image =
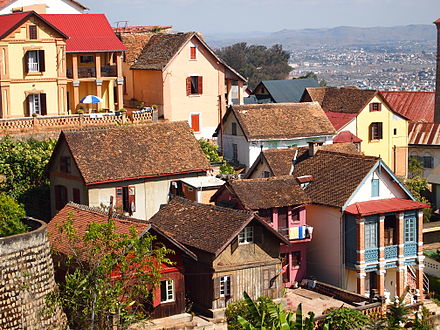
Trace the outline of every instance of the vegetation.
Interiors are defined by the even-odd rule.
[[[55,236],[60,242],[54,246],[64,245],[72,252],[63,263],[63,270],[67,271],[63,280],[59,285],[59,291],[48,300],[53,304],[57,303],[62,305],[68,317],[70,327],[76,329],[108,329],[115,320],[121,326],[146,318],[152,297],[151,289],[160,283],[160,269],[162,263],[173,264],[166,256],[173,252],[162,245],[151,248],[154,237],[147,232],[140,240],[133,226],[128,234],[121,234],[116,232],[115,223],[110,219],[105,223],[90,223],[84,234],[79,234],[73,224],[74,220],[70,213],[65,222],[58,227],[60,235]]]
[[[29,228],[21,221],[26,215],[23,205],[17,203],[15,199],[8,195],[4,193],[0,193],[0,237],[4,237],[8,236],[22,233],[26,232]]]
[[[235,171],[233,167],[219,154],[218,147],[212,143],[205,139],[201,139],[200,138],[199,143],[202,149],[209,161],[209,162],[214,163],[221,163],[220,170],[221,174],[235,174]]]
[[[308,73],[302,76],[298,77],[298,79],[310,78],[314,79],[318,82],[321,87],[323,87],[327,86],[327,82],[323,79],[319,80],[317,74],[313,72],[308,72]]]
[[[361,312],[357,310],[344,307],[339,308],[331,310],[327,315],[326,313],[325,321],[328,325],[330,329],[338,330],[341,329],[353,329],[362,328],[366,326],[369,322],[368,318]]]
[[[244,42],[228,46],[217,50],[217,54],[241,74],[246,78],[248,78],[248,85],[250,89],[254,89],[261,80],[281,79],[286,79],[292,69],[288,63],[290,56],[288,52],[283,50],[281,45],[274,45],[270,48],[260,45],[248,45]]]

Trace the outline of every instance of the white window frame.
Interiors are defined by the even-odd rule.
[[[365,222],[364,229],[365,245],[365,249],[369,249],[378,248],[378,223],[374,221],[367,221],[369,222]]]
[[[28,53],[28,64],[27,62],[28,68],[28,72],[31,73],[36,73],[40,72],[40,66],[39,51],[37,50],[29,50]],[[31,54],[35,54],[35,57],[32,57]]]
[[[231,280],[230,275],[220,276],[220,286],[219,291],[220,293],[220,297],[227,297],[231,295]]]
[[[254,228],[251,226],[247,227],[245,227],[239,234],[238,241],[239,245],[250,244],[254,242]]]
[[[162,289],[161,292],[161,303],[166,303],[173,302],[175,301],[174,284],[174,280],[165,280],[161,281],[161,287],[162,285],[162,283],[165,282],[166,296],[167,297],[163,297],[162,294]]]
[[[41,99],[40,94],[30,94],[29,97],[29,111],[32,116],[33,113],[41,115]]]
[[[417,242],[417,222],[415,218],[408,218],[404,220],[405,224],[404,225],[404,243],[412,243]]]

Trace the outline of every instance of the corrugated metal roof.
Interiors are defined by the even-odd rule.
[[[380,93],[385,100],[392,108],[392,110],[413,121],[418,121],[433,122],[434,116],[435,96],[435,92],[393,91],[381,91]]]
[[[408,144],[423,145],[440,145],[440,123],[409,122],[409,140]]]
[[[345,210],[347,212],[353,214],[364,216],[376,214],[382,214],[390,212],[395,212],[399,211],[421,209],[429,206],[428,204],[415,201],[397,198],[391,198],[389,199],[372,200],[370,201],[360,202],[349,205]]]
[[[336,130],[340,129],[347,124],[354,118],[358,115],[355,113],[350,113],[330,112],[325,112],[328,118]]]
[[[98,52],[121,51],[125,51],[126,47],[122,43],[116,36],[105,15],[103,14],[42,14],[41,16],[70,37],[66,41],[66,52]]]
[[[296,103],[300,101],[305,89],[311,87],[319,87],[318,83],[315,79],[309,78],[305,78],[303,79],[274,80],[266,80],[261,82],[265,87],[267,89],[275,103],[289,103],[294,102]]]

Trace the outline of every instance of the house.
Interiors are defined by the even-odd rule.
[[[150,316],[153,318],[160,318],[182,313],[185,311],[185,271],[183,263],[183,258],[188,258],[193,260],[197,260],[197,256],[187,248],[151,223],[145,221],[123,216],[113,213],[111,218],[114,222],[115,228],[115,232],[119,234],[129,234],[133,227],[140,239],[148,232],[154,236],[153,247],[158,246],[164,246],[169,249],[175,251],[166,256],[173,264],[162,263],[160,266],[160,284],[153,291],[153,296],[147,307],[151,312]],[[101,209],[69,202],[53,218],[48,225],[49,238],[52,247],[58,252],[65,256],[71,255],[75,250],[76,247],[67,245],[68,239],[64,233],[60,233],[59,228],[70,217],[79,236],[84,235],[88,227],[92,223],[98,223],[102,224],[107,223],[109,215]]]
[[[307,226],[306,215],[306,204],[311,202],[303,189],[310,178],[304,177],[299,179],[290,175],[265,178],[231,180],[218,190],[211,200],[217,205],[256,212],[276,230],[288,239],[291,245],[281,245],[281,259],[283,263],[283,281],[285,287],[290,287],[303,280],[307,272],[307,244],[312,238],[313,227]]]
[[[3,62],[0,72],[0,85],[1,91],[0,118],[24,117],[34,115],[58,115],[72,113],[80,106],[80,99],[89,94],[94,94],[103,98],[102,108],[114,109],[115,90],[121,94],[119,107],[122,107],[122,85],[115,86],[115,81],[122,82],[122,67],[121,56],[125,48],[114,34],[104,15],[96,14],[38,14],[34,12],[24,12],[0,16],[0,45]]]
[[[160,116],[167,120],[174,121],[187,120],[197,137],[211,138],[225,111],[225,106],[232,103],[231,88],[233,84],[239,86],[239,96],[240,104],[243,104],[243,84],[246,80],[232,68],[222,61],[205,42],[199,33],[193,32],[187,33],[154,33],[150,35],[143,33],[137,38],[140,42],[133,42],[133,38],[125,34],[121,35],[122,41],[129,47],[133,47],[124,64],[123,69],[126,82],[125,98],[126,102],[135,101],[149,106],[154,105],[158,106]]]
[[[196,202],[209,204],[211,198],[217,191],[221,187],[225,184],[225,181],[221,179],[214,176],[206,176],[204,177],[193,177],[185,178],[180,180],[181,187],[179,187],[181,192],[181,196]],[[179,185],[179,182],[176,183]]]
[[[210,165],[186,122],[170,122],[145,125],[98,129],[88,129],[73,131],[62,131],[47,167],[47,172],[50,182],[51,209],[53,214],[62,209],[68,201],[97,207],[109,204],[111,196],[115,197],[116,208],[124,213],[140,219],[147,219],[157,212],[161,204],[167,203],[173,182],[189,177],[205,176]]]
[[[383,98],[393,110],[395,112],[400,114],[411,121],[416,122],[420,121],[429,122],[434,122],[435,93],[436,92],[414,91],[380,91],[380,93]]]
[[[422,228],[423,230],[423,209],[427,204],[418,202],[380,158],[355,154],[318,150],[315,155],[296,162],[292,174],[295,178],[306,176],[313,178],[303,190],[311,200],[311,204],[306,206],[307,224],[313,227],[313,238],[308,244],[308,274],[319,280],[362,295],[369,295],[373,292],[383,297],[390,298],[402,295],[407,285],[423,299],[424,267]]]
[[[319,103],[338,133],[342,131],[349,131],[362,140],[361,145],[361,151],[368,155],[381,157],[384,162],[399,176],[407,176],[408,142],[408,118],[395,111],[384,99],[378,91],[372,90],[363,90],[353,87],[321,87],[319,88],[307,88],[301,100],[306,102],[315,101]]]
[[[89,9],[79,2],[75,0],[31,0],[4,0],[0,2],[0,15],[1,15],[19,12],[34,11],[40,14],[82,14]]]
[[[248,169],[254,162],[262,150],[305,146],[311,141],[316,141],[326,144],[330,144],[336,132],[331,123],[318,103],[311,102],[309,103],[275,103],[269,104],[235,105],[229,107],[221,123],[217,128],[215,135],[221,150],[225,158],[235,164],[239,164]]]
[[[309,78],[302,78],[297,79],[275,80],[264,80],[259,83],[249,97],[244,100],[245,104],[266,103],[296,103],[301,101],[301,98],[306,88],[316,87],[320,86],[316,79]]]
[[[320,145],[311,141],[308,147],[296,147],[281,149],[271,149],[263,150],[245,176],[245,178],[254,178],[290,175],[294,169],[294,165],[296,162],[312,156],[320,149],[330,151],[357,154],[359,153],[355,145],[351,142],[330,144],[326,145]]]
[[[242,299],[244,290],[254,299],[263,296],[274,299],[281,297],[283,288],[281,276],[280,243],[289,244],[288,240],[277,232],[261,218],[254,213],[198,203],[177,197],[162,207],[150,220],[155,225],[191,250],[197,257],[197,263],[193,259],[185,258],[184,265],[186,272],[185,281],[188,299],[193,302],[195,308],[212,316],[220,315],[222,311],[229,303]]]

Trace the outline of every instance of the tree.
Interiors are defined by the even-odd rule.
[[[319,80],[317,74],[313,72],[308,72],[308,73],[304,75],[297,78],[297,79],[301,79],[310,78],[314,79],[320,83],[318,84],[322,87],[328,86],[327,85],[327,81],[323,80],[325,79]]]
[[[349,329],[354,329],[363,328],[369,324],[369,320],[363,313],[357,310],[344,307],[339,308],[331,310],[327,315],[326,313],[325,321],[328,325],[330,329],[342,329],[340,330]]]
[[[160,271],[162,263],[173,264],[166,256],[173,252],[162,245],[152,249],[153,236],[147,232],[141,238],[132,226],[129,234],[123,234],[117,233],[114,221],[110,219],[105,223],[90,223],[83,234],[79,234],[74,224],[74,220],[70,214],[64,223],[58,227],[59,233],[54,239],[61,240],[62,244],[53,244],[57,246],[67,246],[70,252],[64,265],[66,273],[64,279],[60,284],[58,293],[52,297],[51,301],[62,305],[68,317],[71,328],[80,329],[97,329],[110,328],[110,324],[115,321],[109,316],[116,315],[121,325],[125,325],[129,323],[146,317],[148,310],[146,306],[152,295],[151,290],[160,283]]]
[[[248,86],[252,89],[256,87],[259,82],[263,80],[280,79],[286,79],[291,71],[292,69],[288,63],[290,56],[288,52],[282,49],[282,45],[276,44],[269,48],[261,45],[248,45],[244,42],[228,46],[217,50],[218,55],[228,63],[232,67],[242,74],[244,77],[248,78]]]
[[[199,141],[200,147],[201,145],[202,150],[210,163],[221,163],[220,170],[221,174],[235,174],[235,171],[233,167],[219,154],[217,146],[205,139],[200,139]]]
[[[410,308],[406,305],[404,299],[405,299],[406,291],[402,296],[394,300],[393,304],[388,305],[387,310],[386,316],[388,321],[388,329],[401,329],[406,323],[409,319],[411,312]]]
[[[22,233],[27,232],[28,228],[22,221],[22,220],[26,215],[23,205],[19,204],[15,199],[9,196],[4,193],[0,193],[0,237],[4,237],[8,236]]]

